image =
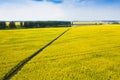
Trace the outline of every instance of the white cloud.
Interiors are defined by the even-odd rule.
[[[21,1],[21,3],[5,3],[1,5],[0,6],[0,20],[102,20],[115,19],[119,19],[120,17],[120,10],[119,10],[120,8],[118,7],[111,6],[107,7],[93,6],[94,2],[86,0],[81,1],[80,3],[77,3],[75,2],[79,0],[69,0],[71,1],[65,0],[64,3],[60,4],[56,4],[44,1],[45,2],[35,2],[30,0],[26,0],[27,1],[25,2],[24,2],[25,0],[22,0]]]
[[[22,5],[15,5],[7,4],[3,6],[1,7],[3,8],[0,8],[1,13],[0,14],[0,19],[7,20],[56,20],[62,18],[64,15],[64,13],[62,9],[58,6],[54,5],[51,3],[43,2],[45,3],[31,3],[26,5],[20,6]]]
[[[83,7],[79,8],[71,8],[73,9],[70,8],[66,10],[66,14],[68,14],[67,17],[69,20],[119,20],[120,18],[120,14],[119,16],[120,13],[119,8],[116,8],[116,9],[113,7],[114,8],[110,7],[104,8],[98,7]]]

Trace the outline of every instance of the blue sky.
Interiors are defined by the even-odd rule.
[[[0,0],[0,20],[120,20],[120,0]]]

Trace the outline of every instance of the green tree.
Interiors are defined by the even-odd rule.
[[[0,29],[4,29],[8,27],[6,27],[6,22],[0,22]]]
[[[20,22],[20,27],[24,27],[24,23],[22,22]]]
[[[9,23],[9,28],[12,29],[16,28],[15,21],[14,23],[13,21]]]

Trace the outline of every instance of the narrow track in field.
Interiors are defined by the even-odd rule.
[[[26,58],[20,62],[9,71],[2,79],[3,80],[9,80],[23,68],[25,64],[26,64],[33,58],[41,52],[55,41],[63,35],[71,29],[69,28],[66,30],[57,37],[44,46],[40,49],[34,53],[30,56]]]

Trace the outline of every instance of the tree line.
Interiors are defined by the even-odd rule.
[[[20,28],[37,28],[50,27],[71,27],[71,22],[69,21],[24,21],[18,22],[21,24],[17,25],[16,26],[16,22],[13,21],[9,22],[8,26],[5,21],[0,21],[0,29],[15,29],[19,27]]]

